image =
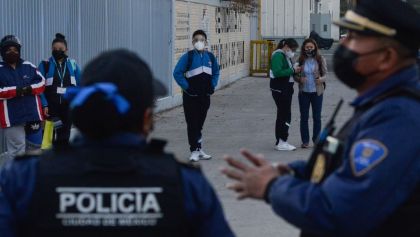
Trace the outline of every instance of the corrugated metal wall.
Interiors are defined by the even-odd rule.
[[[91,59],[104,50],[115,48],[127,48],[136,52],[150,65],[155,75],[159,79],[171,90],[172,84],[172,8],[172,0],[0,0],[0,37],[9,34],[17,35],[22,42],[22,57],[37,65],[41,60],[51,56],[51,44],[56,32],[64,33],[68,42],[70,57],[75,58],[82,67]],[[0,153],[4,152],[5,148],[2,131],[0,129]],[[2,158],[0,154],[0,164]]]
[[[262,0],[261,13],[262,14],[261,19],[262,23],[261,28],[262,37],[300,37],[309,35],[310,24],[310,0]]]
[[[62,32],[66,37],[69,44],[69,54],[79,62],[82,66],[99,53],[107,49],[118,48],[128,48],[136,52],[149,63],[156,77],[163,81],[171,89],[172,23],[172,0],[0,0],[0,38],[9,33],[17,35],[23,43],[22,54],[24,58],[38,64],[40,60],[49,57],[51,44],[56,32]]]

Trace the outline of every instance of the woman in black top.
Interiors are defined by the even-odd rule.
[[[68,103],[62,98],[68,88],[78,86],[80,79],[80,71],[79,67],[73,59],[68,58],[68,51],[67,42],[64,35],[57,33],[55,38],[52,43],[52,56],[47,60],[42,61],[39,66],[39,70],[46,79],[46,87],[44,93],[41,97],[44,110],[44,114],[47,119],[56,121],[60,120],[62,124],[56,131],[55,137],[53,141],[56,143],[67,143],[70,137],[71,123],[68,114]]]

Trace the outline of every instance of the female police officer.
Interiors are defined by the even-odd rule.
[[[22,157],[6,165],[0,172],[0,237],[21,236],[179,236],[234,236],[226,222],[219,202],[213,190],[199,170],[178,163],[172,155],[163,152],[164,141],[153,141],[147,144],[146,139],[153,127],[152,110],[155,96],[164,93],[162,85],[153,79],[148,67],[136,54],[123,50],[105,52],[87,65],[82,77],[82,88],[69,88],[66,95],[70,100],[71,115],[75,125],[83,135],[74,145],[57,147],[39,159],[34,157]]]

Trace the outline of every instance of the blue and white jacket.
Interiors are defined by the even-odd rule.
[[[219,70],[219,66],[216,59],[214,57],[211,52],[206,51],[200,52],[196,50],[193,50],[193,56],[190,68],[188,68],[189,60],[188,61],[189,56],[188,52],[183,55],[178,62],[174,70],[173,75],[178,85],[182,88],[184,92],[191,96],[197,96],[210,95],[214,93],[214,90],[218,83],[220,74]],[[212,61],[212,56],[214,59],[214,64]]]
[[[28,122],[42,121],[43,119],[40,95],[44,90],[45,86],[45,79],[33,64],[27,61],[21,60],[17,65],[16,69],[14,69],[5,62],[0,62],[0,124],[3,129],[17,125],[22,125]],[[19,88],[28,87],[29,85],[32,89],[32,94],[18,97],[16,95],[16,89]]]

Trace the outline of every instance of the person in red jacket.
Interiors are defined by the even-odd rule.
[[[45,84],[45,80],[32,63],[21,59],[21,44],[19,39],[13,35],[6,35],[0,42],[0,52],[3,61],[0,64],[0,124],[3,129],[6,142],[7,155],[12,158],[17,155],[25,153],[27,150],[40,147],[42,139],[41,127],[40,123],[43,119],[41,101],[39,96],[44,90]],[[27,137],[30,142],[26,141]]]

